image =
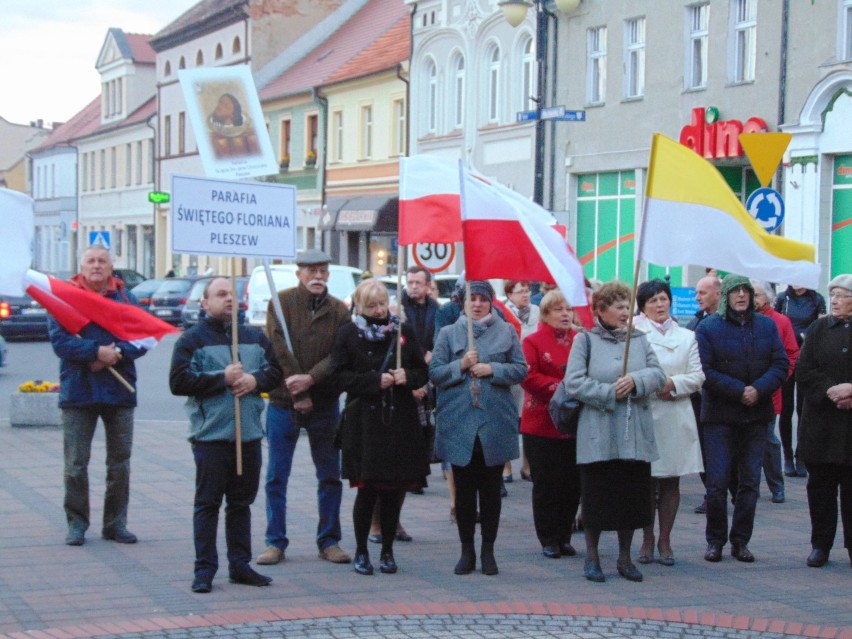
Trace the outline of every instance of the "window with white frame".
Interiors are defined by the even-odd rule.
[[[840,31],[840,59],[847,61],[852,60],[852,0],[841,0],[840,7],[841,14],[838,23]]]
[[[332,116],[332,130],[333,158],[334,162],[343,162],[344,138],[344,115],[343,110],[335,110]]]
[[[125,146],[125,180],[124,184],[129,187],[132,183],[132,143],[127,143]]]
[[[451,65],[452,79],[452,100],[451,111],[453,119],[453,129],[462,129],[464,122],[465,100],[465,61],[461,53],[456,53],[453,57]]]
[[[732,48],[729,56],[731,68],[730,80],[735,83],[753,82],[755,76],[756,54],[756,38],[757,0],[731,0],[731,31],[729,41]]]
[[[686,67],[684,75],[685,81],[685,88],[690,89],[706,88],[707,82],[707,74],[709,31],[709,19],[710,7],[708,2],[687,7],[687,38]]]
[[[143,171],[143,145],[142,141],[136,141],[136,151],[135,174],[136,184],[139,185],[142,183]]]
[[[110,188],[117,188],[117,148],[114,146],[110,148]]]
[[[404,156],[406,153],[406,143],[407,121],[405,100],[401,98],[393,100],[393,116],[394,120],[393,143],[393,154],[399,156]]]
[[[644,16],[625,21],[625,62],[624,66],[625,74],[625,97],[630,98],[640,97],[644,95],[645,59],[645,40],[646,20]]]
[[[373,112],[372,105],[365,105],[361,107],[361,159],[370,159],[372,155]]]
[[[587,104],[600,104],[605,102],[606,72],[607,29],[604,25],[599,27],[590,28],[587,33]]]
[[[81,157],[80,165],[81,169],[81,179],[82,191],[88,191],[88,169],[89,171],[88,154],[84,152]]]
[[[427,88],[427,117],[426,126],[427,132],[433,134],[437,132],[437,106],[438,108],[437,97],[438,86],[437,79],[437,68],[434,61],[429,59],[426,66]]]
[[[527,36],[523,41],[521,45],[521,97],[519,106],[520,110],[531,110],[536,109],[536,104],[534,98],[536,95],[536,70],[534,44],[532,36]]]
[[[499,122],[500,114],[500,85],[501,53],[499,48],[496,44],[492,44],[488,50],[487,59],[487,120],[490,124]]]

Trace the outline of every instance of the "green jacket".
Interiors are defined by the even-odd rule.
[[[328,294],[316,310],[312,310],[315,296],[300,283],[297,287],[282,291],[278,293],[294,352],[289,352],[271,299],[267,311],[266,332],[272,344],[279,363],[284,372],[284,377],[280,385],[270,392],[270,404],[282,408],[291,409],[293,401],[283,381],[294,374],[310,374],[315,382],[308,393],[313,403],[314,410],[329,408],[337,402],[341,391],[332,377],[330,355],[335,338],[339,329],[351,321],[350,314],[343,302]]]

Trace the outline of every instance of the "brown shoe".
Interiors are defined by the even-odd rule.
[[[334,544],[320,551],[318,557],[332,563],[341,564],[347,564],[352,562],[351,557],[341,549],[338,545]]]
[[[285,560],[285,552],[276,547],[270,546],[257,557],[256,562],[259,565],[275,565]]]

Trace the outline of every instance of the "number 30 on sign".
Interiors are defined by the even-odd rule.
[[[416,264],[424,268],[433,273],[441,272],[447,269],[453,262],[455,258],[455,244],[451,243],[442,244],[430,243],[419,243],[412,246],[413,258]]]

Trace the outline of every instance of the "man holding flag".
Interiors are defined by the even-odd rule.
[[[138,537],[127,530],[127,517],[134,410],[137,402],[135,390],[136,374],[134,360],[144,355],[145,350],[129,342],[117,339],[112,333],[95,323],[87,323],[76,335],[70,332],[51,316],[49,323],[50,340],[54,351],[60,359],[60,406],[62,413],[64,445],[64,463],[65,507],[68,529],[65,543],[74,546],[83,545],[90,520],[88,466],[93,438],[98,418],[104,422],[106,445],[106,481],[102,534],[103,538],[120,543],[136,543]],[[79,273],[70,280],[73,285],[122,304],[132,304],[136,301],[124,287],[124,283],[112,275],[113,267],[109,251],[103,247],[93,246],[84,251]],[[131,387],[126,387],[113,373],[118,373]]]

